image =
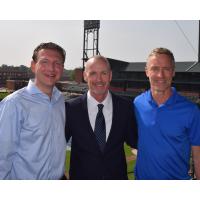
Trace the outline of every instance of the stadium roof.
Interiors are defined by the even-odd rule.
[[[108,59],[109,61],[112,69],[113,71],[117,70],[116,71],[139,72],[144,72],[145,66],[146,66],[146,62],[130,62],[132,63],[122,61],[109,58]],[[200,63],[193,61],[190,61],[186,62],[176,62],[175,65],[175,71],[178,72],[200,72]]]

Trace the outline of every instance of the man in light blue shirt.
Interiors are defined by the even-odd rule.
[[[21,89],[6,97],[0,104],[0,175],[0,179],[59,179],[63,176],[65,169],[66,144],[64,132],[65,120],[64,99],[60,91],[55,87],[55,83],[60,79],[63,71],[65,59],[65,50],[56,44],[50,42],[40,44],[34,51],[31,64],[31,69],[35,75],[35,79],[29,81],[28,86]]]

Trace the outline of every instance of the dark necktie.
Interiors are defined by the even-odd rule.
[[[99,104],[97,105],[98,107],[98,112],[96,118],[94,132],[100,148],[103,153],[105,145],[106,143],[106,132],[105,119],[102,111],[104,106],[103,104]]]

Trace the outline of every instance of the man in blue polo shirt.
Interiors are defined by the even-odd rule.
[[[176,180],[180,179],[182,180],[191,179],[188,173],[191,151],[193,156],[196,178],[200,180],[200,112],[197,106],[182,96],[177,93],[176,89],[171,87],[172,79],[175,74],[175,61],[172,52],[164,48],[155,48],[150,54],[147,61],[146,69],[146,74],[149,79],[150,85],[150,90],[147,91],[135,98],[134,102],[139,131],[138,150],[135,172],[135,176],[137,180],[154,180]]]

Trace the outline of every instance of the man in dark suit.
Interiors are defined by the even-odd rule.
[[[70,171],[69,173],[70,179],[87,180],[85,179],[102,180],[127,179],[127,168],[124,147],[124,142],[136,149],[137,141],[137,129],[132,104],[129,100],[115,95],[109,91],[110,82],[112,78],[112,72],[108,60],[102,56],[94,56],[87,61],[84,73],[84,79],[88,85],[89,91],[85,94],[75,99],[66,102],[66,136],[67,142],[72,136],[71,150]]]

